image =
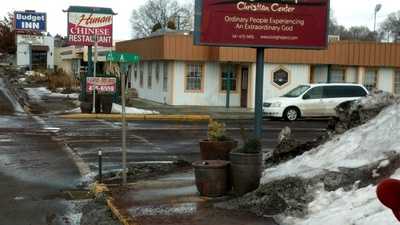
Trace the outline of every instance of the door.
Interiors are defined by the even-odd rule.
[[[323,94],[323,87],[321,86],[319,87],[315,87],[306,92],[303,96],[300,101],[301,101],[300,108],[303,114],[302,116],[308,117],[317,116],[324,116],[325,112],[325,107],[323,104],[322,96]]]
[[[248,90],[248,71],[249,71],[247,67],[242,67],[241,72],[241,107],[243,108],[247,108]]]

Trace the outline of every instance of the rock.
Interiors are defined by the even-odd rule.
[[[279,143],[286,139],[290,139],[291,137],[291,130],[290,128],[286,126],[286,127],[283,128],[279,134],[278,139],[278,141]]]

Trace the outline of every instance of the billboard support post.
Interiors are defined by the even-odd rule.
[[[97,47],[98,43],[97,42],[97,38],[94,34],[94,56],[93,77],[96,78],[97,72],[97,56],[98,58]],[[93,88],[93,103],[92,112],[95,113],[96,113],[96,83],[96,79],[94,79]]]
[[[264,52],[265,52],[264,48],[259,47],[258,49],[257,47],[256,66],[256,77],[255,104],[255,137],[257,138],[261,138],[262,136],[262,128],[263,106],[263,93],[264,71]]]

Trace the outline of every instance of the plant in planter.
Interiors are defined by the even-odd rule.
[[[231,169],[231,179],[234,192],[238,195],[243,195],[258,188],[262,172],[263,165],[261,149],[261,141],[257,138],[249,138],[245,135],[244,128],[241,131],[244,143],[242,147],[236,149],[230,153]]]
[[[202,160],[229,160],[229,152],[233,149],[237,147],[237,141],[232,139],[227,136],[226,131],[225,124],[215,121],[211,121],[208,126],[208,139],[206,140],[200,141],[200,151]]]

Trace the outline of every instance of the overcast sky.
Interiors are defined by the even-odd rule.
[[[114,39],[117,40],[131,39],[131,30],[129,21],[132,10],[137,8],[146,1],[144,0],[2,0],[2,6],[0,9],[0,15],[5,15],[9,12],[17,10],[34,10],[47,13],[48,23],[47,27],[49,33],[54,34],[58,33],[66,36],[67,28],[67,15],[61,11],[71,5],[110,7],[118,14],[114,19]],[[382,10],[378,13],[377,20],[378,25],[389,13],[400,10],[400,0],[331,0],[331,7],[338,22],[347,27],[357,25],[364,25],[373,29],[373,22],[375,5],[379,3],[383,5]],[[180,2],[188,2],[193,0],[180,0]]]

